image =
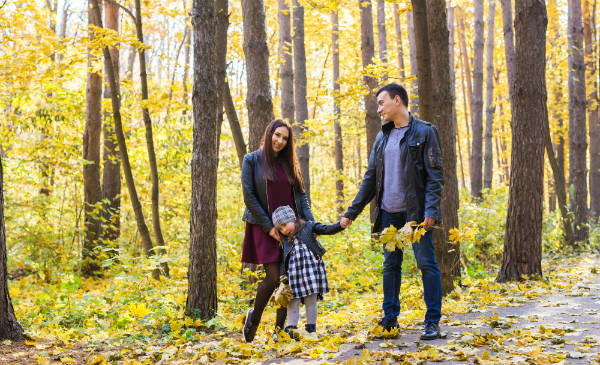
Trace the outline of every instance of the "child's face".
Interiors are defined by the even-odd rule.
[[[294,232],[295,228],[294,222],[289,222],[287,223],[282,225],[278,227],[279,230],[282,234],[287,236]]]

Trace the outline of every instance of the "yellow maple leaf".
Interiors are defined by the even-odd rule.
[[[143,318],[148,314],[150,313],[150,310],[142,303],[136,305],[135,303],[131,302],[128,307],[128,309],[132,316],[139,318]]]
[[[459,243],[461,239],[461,235],[457,228],[453,228],[449,230],[450,236],[449,238],[450,242],[450,243],[455,244]]]

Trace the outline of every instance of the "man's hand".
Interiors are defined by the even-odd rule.
[[[274,227],[269,231],[269,235],[275,239],[276,241],[280,242],[280,240],[279,231]]]
[[[346,228],[352,225],[353,221],[348,218],[344,217],[343,217],[340,222],[341,227],[345,229]]]
[[[427,230],[432,226],[435,224],[436,220],[433,218],[429,217],[425,217],[424,222],[424,228]]]

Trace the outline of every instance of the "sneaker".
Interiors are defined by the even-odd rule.
[[[249,309],[245,318],[243,330],[244,339],[246,343],[249,343],[253,341],[257,331],[258,326],[253,324],[251,321],[251,318],[253,313],[253,309]]]
[[[431,322],[427,322],[426,325],[425,329],[423,333],[420,338],[422,340],[434,340],[440,338],[440,328],[438,324],[436,323]]]

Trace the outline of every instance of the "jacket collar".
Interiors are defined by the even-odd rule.
[[[382,130],[384,134],[389,134],[390,131],[395,128],[394,122],[392,121],[390,121],[382,125]],[[409,112],[409,123],[408,125],[410,130],[413,124],[414,119],[415,119],[411,112]]]

